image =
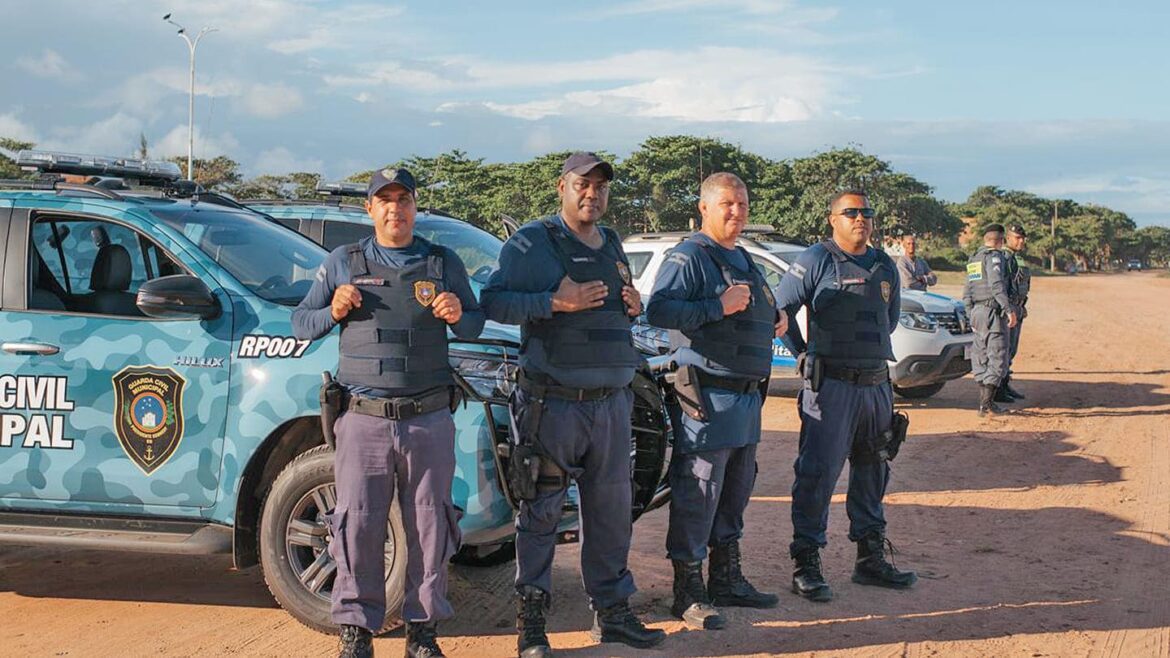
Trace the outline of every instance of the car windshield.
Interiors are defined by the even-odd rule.
[[[424,220],[421,216],[415,227],[415,232],[431,242],[452,249],[462,260],[473,284],[485,285],[491,274],[498,266],[498,262],[503,243],[498,237],[462,221],[432,216]]]
[[[193,204],[177,203],[168,207],[152,209],[155,215],[172,228],[182,233],[242,284],[261,298],[281,305],[294,306],[302,300],[311,286],[314,275],[328,254],[320,246],[308,239],[260,215],[210,204]]]
[[[786,243],[770,242],[761,242],[771,254],[789,265],[796,261],[800,254],[804,251],[804,247],[795,248],[791,245]]]

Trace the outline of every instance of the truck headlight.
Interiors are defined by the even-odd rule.
[[[452,350],[449,354],[452,368],[472,389],[477,396],[484,400],[506,401],[514,390],[517,380],[518,366],[515,362],[498,354],[457,351]]]
[[[937,328],[937,321],[926,313],[901,311],[899,319],[899,324],[909,329],[927,332],[934,332]]]

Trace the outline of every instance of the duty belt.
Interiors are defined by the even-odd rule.
[[[889,372],[887,367],[863,369],[847,367],[824,363],[824,376],[830,378],[861,386],[872,386],[881,384],[889,381]]]
[[[385,418],[391,420],[404,420],[445,408],[450,409],[451,397],[450,387],[440,387],[413,397],[384,398],[350,395],[346,403],[346,409],[361,414]]]
[[[993,298],[989,299],[980,301],[974,301],[973,304],[977,306],[984,305],[991,306],[997,310],[1001,307],[996,300]]]
[[[524,391],[538,398],[545,398],[549,397],[571,401],[592,401],[605,399],[619,389],[613,388],[581,388],[567,387],[539,379],[529,375],[522,369],[518,374],[518,383]]]
[[[746,379],[738,377],[726,377],[714,375],[700,369],[698,373],[699,384],[704,388],[718,388],[742,394],[746,394],[753,393],[759,390],[760,381],[753,379]]]

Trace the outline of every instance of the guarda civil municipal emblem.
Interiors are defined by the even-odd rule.
[[[183,436],[184,429],[182,401],[186,380],[173,369],[154,366],[131,366],[120,371],[112,378],[115,395],[115,431],[124,450],[134,463],[148,476],[164,464],[175,452]]]
[[[436,284],[431,281],[424,280],[414,282],[414,294],[417,301],[424,307],[430,306],[434,301],[437,295],[437,291]]]
[[[881,290],[881,294],[884,301],[888,303],[890,300],[892,288],[891,283],[887,281],[882,281],[880,284]]]
[[[631,274],[628,266],[623,262],[617,260],[616,267],[622,280],[626,285],[630,285],[631,281]]]

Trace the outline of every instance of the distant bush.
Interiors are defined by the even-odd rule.
[[[946,271],[964,270],[969,257],[964,251],[956,247],[947,247],[932,250],[926,259],[931,268],[935,270]]]

